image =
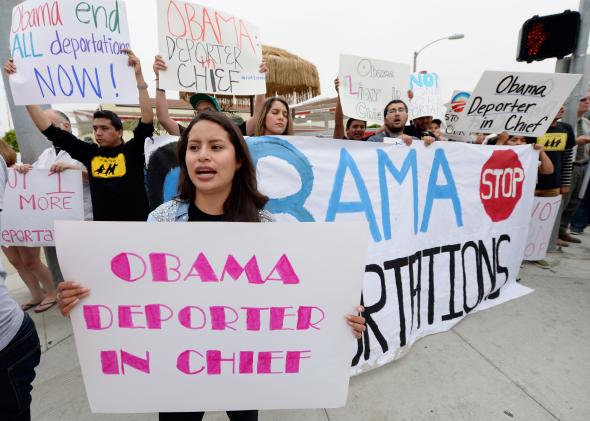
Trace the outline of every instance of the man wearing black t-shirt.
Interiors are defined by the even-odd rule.
[[[146,221],[149,211],[144,179],[144,140],[153,135],[153,113],[139,59],[129,50],[127,50],[129,65],[133,67],[137,83],[141,113],[141,118],[135,130],[133,139],[127,142],[122,140],[123,126],[119,117],[111,111],[96,111],[93,116],[93,127],[96,144],[90,144],[77,138],[72,134],[53,125],[39,105],[27,105],[27,110],[32,120],[39,129],[55,146],[63,149],[86,166],[88,172],[94,219],[98,221]],[[17,69],[6,64],[7,73],[14,73]]]

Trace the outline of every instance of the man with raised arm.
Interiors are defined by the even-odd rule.
[[[111,111],[97,110],[93,116],[93,127],[96,144],[90,144],[79,139],[66,130],[55,126],[39,105],[26,105],[27,110],[32,120],[39,129],[55,146],[68,152],[72,158],[78,160],[87,168],[91,192],[94,221],[145,221],[149,212],[144,180],[144,140],[153,135],[153,112],[151,107],[146,83],[143,76],[140,61],[131,50],[124,50],[128,55],[128,65],[133,67],[137,83],[141,113],[141,118],[134,132],[134,138],[127,142],[122,141],[123,125],[119,117]],[[8,60],[4,68],[8,75],[16,73],[16,68],[12,60]]]

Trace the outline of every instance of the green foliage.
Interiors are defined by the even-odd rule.
[[[368,128],[379,128],[382,126],[379,124],[373,123],[375,124],[371,124],[366,127]]]
[[[19,152],[19,148],[16,137],[16,133],[14,129],[7,131],[4,135],[3,139],[18,153]]]

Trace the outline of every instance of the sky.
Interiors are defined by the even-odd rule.
[[[454,89],[473,90],[484,70],[539,72],[554,72],[556,59],[550,59],[529,64],[515,62],[518,33],[524,21],[535,15],[546,15],[579,8],[579,0],[497,0],[493,2],[477,0],[364,0],[358,3],[314,0],[279,1],[257,0],[200,0],[199,3],[240,17],[256,25],[264,44],[285,49],[315,64],[319,71],[322,97],[336,96],[332,81],[338,74],[339,54],[349,54],[402,63],[412,64],[414,52],[435,39],[458,33],[466,35],[463,39],[441,41],[425,49],[418,57],[418,70],[426,70],[438,73],[441,81],[443,98],[449,99]],[[156,0],[126,0],[132,47],[141,60],[146,79],[150,85],[151,97],[155,92],[151,65],[157,50]],[[8,129],[6,96],[2,88],[0,95],[0,135]],[[67,111],[75,109],[94,109],[96,104],[68,104],[54,107]],[[176,97],[169,93],[168,98]]]

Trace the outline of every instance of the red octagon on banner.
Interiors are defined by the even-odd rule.
[[[498,222],[507,219],[512,213],[515,207],[522,195],[522,189],[525,177],[523,168],[517,154],[511,150],[495,150],[482,168],[480,183],[480,197],[484,208],[487,214],[493,222]]]

